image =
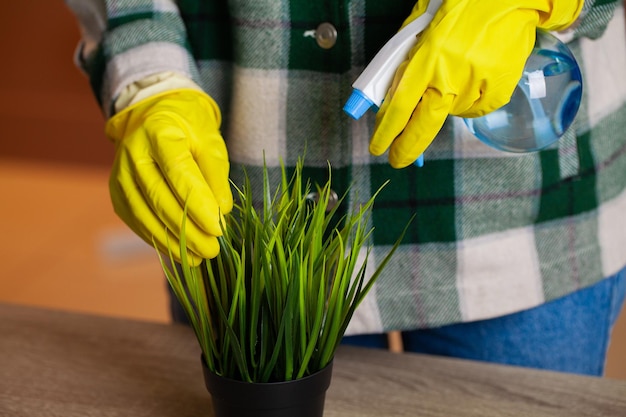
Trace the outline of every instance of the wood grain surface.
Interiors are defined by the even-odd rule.
[[[211,417],[210,397],[204,388],[199,361],[199,348],[191,329],[181,326],[102,317],[0,303],[0,417],[149,417]],[[327,396],[325,417],[423,416],[434,417],[519,417],[626,416],[626,382],[604,378],[594,378],[413,354],[396,354],[385,351],[340,347],[335,359],[333,379]]]

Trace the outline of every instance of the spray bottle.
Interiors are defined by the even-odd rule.
[[[463,119],[469,130],[480,140],[488,145],[500,150],[521,153],[533,152],[544,149],[557,141],[571,125],[578,111],[582,95],[582,76],[575,58],[566,45],[547,32],[538,30],[535,46],[525,65],[522,78],[517,85],[508,104],[490,113],[480,117]],[[416,44],[419,35],[430,23],[442,1],[432,0],[426,12],[406,26],[387,42],[352,85],[354,91],[344,106],[344,111],[354,119],[359,119],[369,109],[378,110],[394,77],[397,68],[407,57],[411,48]],[[414,163],[419,166],[423,166],[423,155]]]

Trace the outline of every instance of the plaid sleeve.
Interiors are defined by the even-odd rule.
[[[102,2],[104,6],[106,26],[102,34],[98,46],[88,53],[79,53],[79,65],[88,73],[92,88],[106,116],[113,114],[113,102],[125,86],[153,74],[171,71],[186,76],[195,81],[199,81],[198,71],[190,49],[185,26],[176,4],[173,0],[107,0]],[[79,20],[84,19],[76,8],[80,8],[81,2],[67,2],[74,11]]]

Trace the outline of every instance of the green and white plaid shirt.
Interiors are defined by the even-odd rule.
[[[385,157],[371,157],[367,148],[374,121],[371,114],[356,122],[341,112],[355,78],[410,12],[414,1],[342,0],[325,1],[305,0],[152,0],[67,0],[84,26],[85,37],[77,55],[107,116],[115,98],[126,85],[155,73],[173,71],[190,77],[218,102],[223,112],[223,133],[231,157],[233,179],[239,182],[243,164],[254,179],[264,160],[275,172],[281,157],[289,167],[303,154],[312,181],[325,181],[328,161],[332,164],[332,187],[340,195],[349,189],[348,207],[368,199],[387,179],[391,180],[377,199],[372,218],[374,247],[370,266],[383,258],[413,214],[417,214],[401,247],[364,304],[358,309],[348,333],[357,333],[430,327],[495,317],[530,308],[598,282],[626,266],[626,38],[623,9],[613,0],[588,1],[581,18],[567,36],[583,70],[585,98],[575,124],[555,148],[521,156],[493,150],[472,137],[459,119],[450,118],[426,153],[424,168],[390,169]],[[321,22],[330,22],[337,30],[337,43],[330,49],[321,48],[312,34]]]

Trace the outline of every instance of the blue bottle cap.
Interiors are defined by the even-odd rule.
[[[367,110],[374,105],[373,101],[363,94],[360,90],[354,89],[351,95],[345,104],[343,110],[351,117],[356,120],[360,119]]]

